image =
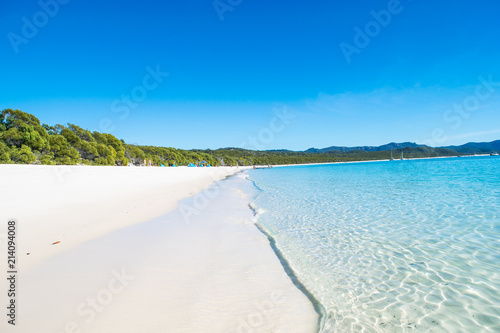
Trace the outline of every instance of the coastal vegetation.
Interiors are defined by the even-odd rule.
[[[42,124],[38,118],[31,114],[19,110],[5,109],[0,114],[0,164],[8,164],[13,163],[24,164],[67,165],[112,165],[123,166],[131,163],[135,165],[143,165],[145,160],[157,166],[164,166],[198,164],[203,161],[213,166],[226,165],[262,165],[295,164],[379,160],[391,158],[391,150],[379,151],[365,151],[361,150],[317,152],[311,151],[299,152],[286,150],[258,151],[235,148],[225,148],[214,150],[185,150],[167,147],[132,145],[125,142],[108,133],[92,132],[73,124],[62,125],[58,124],[54,126]],[[449,149],[418,146],[392,150],[393,157],[397,158],[403,153],[405,158],[412,158],[446,156],[458,156],[457,152]]]

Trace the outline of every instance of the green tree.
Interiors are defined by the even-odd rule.
[[[56,164],[65,164],[74,165],[80,162],[80,155],[76,149],[70,145],[66,138],[60,134],[55,135],[51,135],[49,139],[50,141],[51,151],[54,155]]]
[[[54,158],[54,153],[50,152],[46,154],[42,154],[38,159],[41,164],[46,165],[56,165],[55,156]]]
[[[10,157],[10,150],[1,140],[0,143],[0,164],[8,164],[13,163]]]
[[[34,153],[32,152],[31,148],[25,145],[22,145],[21,148],[12,147],[10,151],[10,157],[13,162],[20,164],[31,164],[35,162],[36,161],[36,157]]]
[[[46,131],[42,126],[37,117],[19,110],[6,109],[1,112],[0,119],[3,131],[0,131],[0,139],[9,145],[14,146],[18,148],[25,145],[34,149],[39,150],[46,148],[48,148],[48,135]]]

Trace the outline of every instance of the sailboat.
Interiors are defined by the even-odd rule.
[[[391,150],[391,156],[390,161],[394,161],[392,148]]]
[[[401,151],[401,160],[404,160],[403,153],[403,151]]]

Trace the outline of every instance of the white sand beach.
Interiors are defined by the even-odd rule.
[[[290,280],[269,244],[268,240],[253,224],[247,198],[240,189],[248,182],[237,176],[227,180],[216,182],[241,170],[237,168],[189,168],[61,167],[12,165],[0,165],[0,172],[3,190],[0,195],[2,222],[14,217],[18,222],[19,295],[18,324],[14,329],[4,321],[0,324],[1,331],[35,332],[314,332],[317,327],[318,316],[309,300]]]
[[[222,179],[241,170],[237,168],[189,168],[185,167],[171,168],[110,167],[88,166],[50,166],[0,165],[0,174],[3,190],[0,194],[2,205],[2,219],[16,218],[19,222],[20,244],[23,254],[30,253],[22,258],[20,269],[26,269],[53,255],[72,248],[84,242],[121,228],[137,223],[145,222],[167,213],[175,208],[179,200],[197,193],[215,181]],[[52,245],[55,241],[60,243]]]

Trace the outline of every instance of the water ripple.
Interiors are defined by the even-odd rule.
[[[258,222],[276,241],[277,245],[302,283],[327,310],[322,332],[485,332],[500,331],[500,219],[498,211],[500,204],[499,158],[472,158],[349,164],[271,169],[251,171],[250,176],[262,190],[254,202],[266,211]]]

